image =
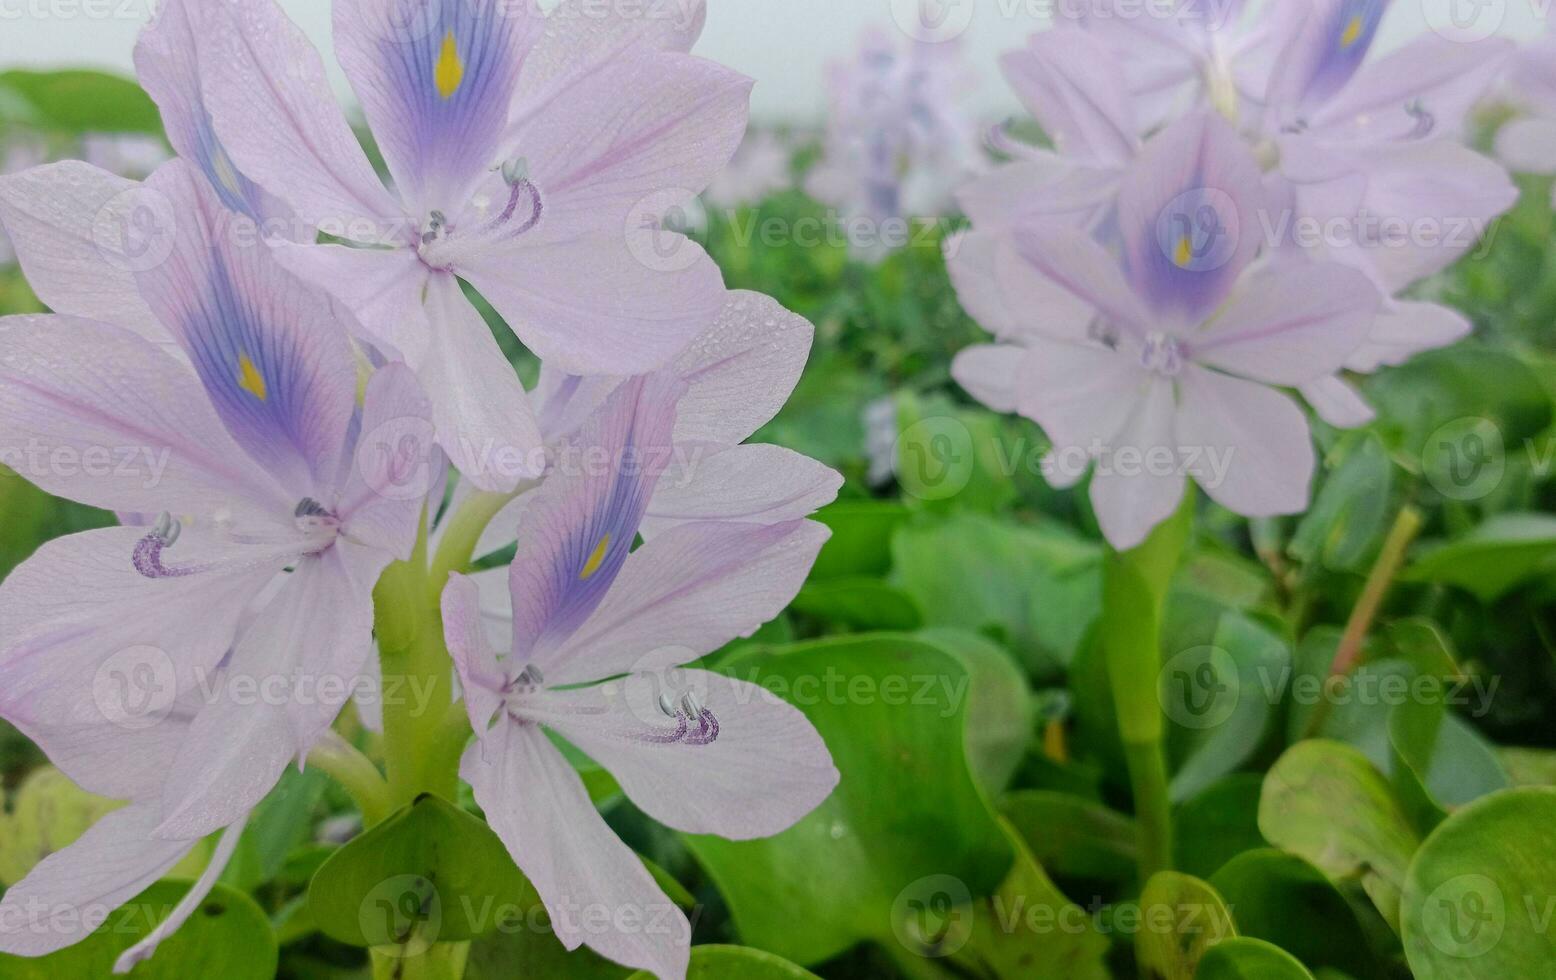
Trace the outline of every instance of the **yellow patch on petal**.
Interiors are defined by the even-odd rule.
[[[1194,251],[1191,239],[1186,235],[1179,239],[1173,258],[1178,267],[1186,267],[1194,260]]]
[[[264,377],[247,354],[240,354],[239,361],[239,388],[249,393],[262,402],[266,402],[268,398],[268,389]]]
[[[602,565],[606,556],[611,540],[611,534],[606,534],[601,539],[585,564],[579,575],[580,581],[586,581],[596,573]]]
[[[1364,28],[1364,20],[1359,14],[1351,18],[1341,36],[1340,43],[1342,50],[1355,45],[1360,38]]]
[[[443,99],[451,99],[460,87],[465,73],[465,66],[460,56],[454,32],[450,30],[444,38],[434,69],[434,84]]]

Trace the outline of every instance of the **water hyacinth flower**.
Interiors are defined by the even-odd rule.
[[[82,937],[36,917],[69,908],[112,907],[142,890],[202,837],[240,824],[286,768],[327,732],[372,648],[373,586],[388,563],[411,554],[426,496],[404,480],[408,469],[430,466],[430,408],[407,367],[389,366],[373,373],[358,407],[358,376],[343,313],[327,296],[290,276],[190,164],[175,160],[157,171],[137,194],[173,220],[141,251],[111,252],[126,280],[112,290],[136,290],[125,317],[155,321],[159,343],[122,326],[67,314],[0,319],[0,447],[21,474],[52,494],[121,513],[126,525],[68,536],[45,545],[0,585],[0,714],[38,744],[64,773],[93,793],[133,802],[7,894],[0,948],[36,956]],[[0,213],[24,257],[37,245],[28,236],[71,202],[47,199],[51,188],[99,188],[107,177],[80,163],[64,163],[0,180]],[[129,712],[100,688],[125,672],[153,699]],[[244,694],[246,683],[263,684],[264,698]]]
[[[793,186],[792,163],[795,149],[778,133],[769,129],[751,130],[727,167],[716,176],[702,196],[707,203],[720,208],[732,209],[745,205],[756,205],[768,197]]]
[[[658,219],[694,198],[733,154],[746,127],[750,79],[685,53],[702,29],[702,5],[644,5],[601,19],[586,0],[569,0],[547,18],[533,0],[338,0],[334,7],[335,48],[393,177],[393,190],[382,185],[334,101],[318,54],[272,0],[236,0],[206,14],[198,56],[201,91],[223,147],[241,172],[291,206],[304,223],[351,244],[277,243],[283,263],[346,301],[379,349],[412,365],[432,400],[440,442],[466,477],[487,490],[506,491],[538,473],[540,436],[526,395],[459,281],[473,285],[541,359],[577,373],[637,373],[663,365],[717,313],[724,293],[719,269],[694,245],[680,238],[668,258]]]
[[[1058,224],[1034,225],[1014,233],[1019,255],[1040,275],[1089,307],[1093,315],[1084,328],[1033,321],[995,345],[965,350],[952,367],[958,382],[996,410],[1017,411],[1041,425],[1055,444],[1044,473],[1055,486],[1073,486],[1095,462],[1090,494],[1102,531],[1117,549],[1134,547],[1177,508],[1190,476],[1217,502],[1245,517],[1298,513],[1307,506],[1315,462],[1308,422],[1297,402],[1277,389],[1302,385],[1332,376],[1364,341],[1381,302],[1363,274],[1335,263],[1263,261],[1258,216],[1265,206],[1263,180],[1255,159],[1228,124],[1213,114],[1197,113],[1155,135],[1125,176],[1118,203],[1121,255],[1118,259],[1084,231]]]
[[[805,187],[813,197],[838,209],[855,251],[868,258],[884,258],[896,238],[906,240],[908,219],[939,217],[951,207],[953,190],[984,165],[980,128],[963,104],[974,80],[956,43],[910,42],[904,51],[887,34],[872,30],[865,33],[854,61],[829,67],[830,116],[822,161],[810,172]]]
[[[699,670],[671,670],[752,631],[782,610],[798,591],[828,533],[822,525],[801,519],[765,524],[700,519],[664,529],[633,550],[665,465],[686,383],[671,373],[629,379],[614,390],[578,432],[521,514],[517,558],[509,570],[512,610],[511,647],[501,655],[490,645],[479,584],[464,576],[453,576],[443,598],[445,629],[478,741],[467,748],[461,770],[492,826],[539,892],[558,938],[571,950],[582,944],[623,965],[650,970],[664,980],[683,980],[689,957],[690,925],[636,857],[606,826],[570,763],[547,735],[554,731],[612,772],[632,802],[660,822],[683,831],[747,840],[782,832],[826,799],[840,778],[824,744],[803,713],[752,685]],[[588,929],[588,911],[601,908],[632,916],[641,930]]]
[[[1528,114],[1506,124],[1498,134],[1496,146],[1498,156],[1512,169],[1519,172],[1548,175],[1556,172],[1556,32],[1521,50],[1508,77],[1509,93],[1514,103]],[[1556,190],[1552,200],[1556,203]]]

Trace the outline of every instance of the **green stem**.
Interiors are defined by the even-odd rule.
[[[1332,710],[1334,687],[1340,680],[1349,676],[1361,662],[1365,643],[1390,588],[1405,563],[1409,549],[1424,527],[1424,516],[1413,506],[1407,504],[1401,510],[1367,579],[1362,593],[1347,622],[1324,684],[1324,696],[1314,708],[1304,729],[1304,738],[1315,737],[1322,729]]]
[[[371,957],[374,980],[460,980],[465,974],[470,944],[466,942],[435,943],[419,954],[410,955],[404,950],[390,953],[373,950]]]
[[[434,602],[440,601],[442,591],[450,574],[467,572],[482,534],[504,507],[531,486],[525,485],[515,492],[506,494],[481,492],[473,494],[465,500],[458,511],[449,517],[441,542],[433,561],[428,577],[428,587],[434,590]]]
[[[1161,664],[1161,624],[1169,587],[1188,540],[1192,520],[1193,494],[1190,490],[1176,515],[1158,527],[1140,547],[1125,553],[1109,550],[1104,567],[1104,596],[1101,637],[1133,794],[1139,842],[1139,875],[1142,886],[1156,873],[1172,866],[1172,829],[1165,744],[1165,725],[1158,695]]]
[[[308,764],[331,776],[345,789],[362,812],[365,825],[370,828],[385,819],[391,811],[389,788],[376,766],[360,751],[331,731],[311,749],[307,758]]]

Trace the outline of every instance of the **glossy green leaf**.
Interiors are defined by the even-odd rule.
[[[133,980],[184,980],[219,977],[223,980],[274,980],[278,957],[275,935],[261,910],[245,895],[219,884],[186,923],[158,947],[154,955],[126,975]],[[118,957],[161,923],[190,889],[191,883],[170,880],[156,883],[131,902],[110,913],[102,925],[86,940],[43,958],[29,959],[0,954],[0,977],[11,980],[107,980]]]
[[[1140,897],[1140,928],[1135,937],[1136,958],[1147,975],[1162,980],[1193,980],[1201,959],[1208,949],[1235,936],[1236,929],[1226,903],[1211,885],[1200,879],[1179,872],[1165,871],[1151,877]]]
[[[825,621],[843,629],[899,631],[916,629],[923,624],[923,614],[912,596],[876,578],[864,577],[844,577],[808,582],[796,597],[792,607],[796,611]]]
[[[1404,575],[1407,580],[1449,583],[1468,590],[1486,602],[1492,602],[1529,579],[1556,576],[1556,515],[1527,513],[1497,515],[1459,538],[1426,553]]]
[[[467,940],[496,928],[499,913],[506,909],[532,909],[538,897],[499,839],[483,821],[434,796],[425,795],[338,850],[316,873],[309,888],[310,913],[322,932],[339,941],[362,947],[398,946],[421,951],[433,943]]]
[[[968,724],[965,736],[969,763],[973,774],[990,796],[996,796],[1006,788],[1025,754],[1036,723],[1033,704],[1025,676],[1010,653],[999,645],[979,635],[962,630],[943,628],[923,631],[918,635],[956,657],[969,674],[968,703]]]
[[[1433,828],[1448,812],[1489,794],[1510,787],[1510,779],[1501,766],[1491,745],[1473,728],[1439,702],[1413,701],[1393,707],[1389,719],[1389,734],[1393,755],[1392,777],[1396,787],[1419,827]]]
[[[0,93],[8,93],[25,106],[24,117],[18,120],[38,127],[76,134],[93,133],[161,133],[161,117],[155,105],[135,82],[99,71],[77,70],[47,72],[13,70],[0,73]]]
[[[762,685],[802,708],[825,740],[841,773],[841,784],[827,801],[789,830],[769,839],[739,842],[708,836],[686,836],[687,844],[727,900],[741,940],[806,966],[820,962],[866,940],[893,943],[893,908],[905,890],[925,877],[954,877],[972,895],[992,894],[1007,874],[1013,857],[968,767],[965,738],[969,676],[956,659],[932,643],[906,636],[874,636],[823,641],[741,656],[723,668],[733,676]]]
[[[1394,467],[1381,441],[1374,433],[1357,433],[1343,441],[1332,456],[1338,457],[1305,516],[1300,521],[1287,549],[1301,563],[1318,563],[1335,571],[1366,571],[1389,529]]]
[[[1060,876],[1101,881],[1128,881],[1136,874],[1138,857],[1136,826],[1131,818],[1101,805],[1071,795],[1047,791],[1020,790],[1007,795],[1001,802],[1001,811],[1024,841],[1036,861],[1050,873]]]
[[[1556,807],[1556,789],[1524,788],[1491,795],[1454,814],[1427,838],[1411,863],[1404,888],[1402,937],[1412,972],[1420,980],[1465,980],[1543,976],[1556,962]]]
[[[818,512],[814,517],[832,531],[832,535],[823,546],[810,576],[811,582],[839,578],[866,576],[884,576],[890,571],[892,558],[891,541],[897,529],[910,518],[911,510],[895,502],[844,500],[832,504]]]
[[[1313,975],[1295,958],[1275,945],[1257,939],[1237,938],[1221,944],[1208,951],[1200,962],[1196,980],[1313,980]]]
[[[1207,879],[1227,862],[1243,852],[1265,847],[1267,843],[1259,832],[1257,822],[1258,805],[1263,779],[1257,773],[1240,773],[1221,779],[1177,807],[1175,815],[1175,836],[1174,841],[1176,868]]]
[[[1397,930],[1405,872],[1420,841],[1383,775],[1359,751],[1337,742],[1311,739],[1289,749],[1267,773],[1259,809],[1259,827],[1264,837],[1276,846],[1306,859],[1335,881],[1357,877],[1383,917]]]

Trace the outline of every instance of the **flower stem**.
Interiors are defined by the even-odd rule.
[[[1101,638],[1130,778],[1139,836],[1139,875],[1142,886],[1154,874],[1172,866],[1172,829],[1165,745],[1165,725],[1158,695],[1161,662],[1161,623],[1170,584],[1188,540],[1192,520],[1193,494],[1190,489],[1177,513],[1157,528],[1141,546],[1125,553],[1109,550],[1105,562]]]
[[[467,572],[481,536],[504,507],[531,486],[526,484],[513,493],[498,493],[478,492],[466,498],[459,510],[450,516],[428,576],[428,587],[434,591],[434,603],[440,601],[442,592],[450,574]]]
[[[336,780],[347,792],[362,812],[365,826],[371,827],[385,819],[391,812],[389,788],[374,763],[355,747],[332,731],[327,733],[308,753],[308,763]]]
[[[1325,695],[1314,708],[1304,729],[1304,738],[1314,737],[1320,732],[1332,709],[1334,686],[1342,679],[1349,676],[1361,662],[1364,645],[1390,588],[1405,562],[1409,548],[1424,527],[1424,517],[1414,506],[1407,504],[1401,510],[1365,583],[1363,591],[1348,620],[1326,678],[1324,686]]]

